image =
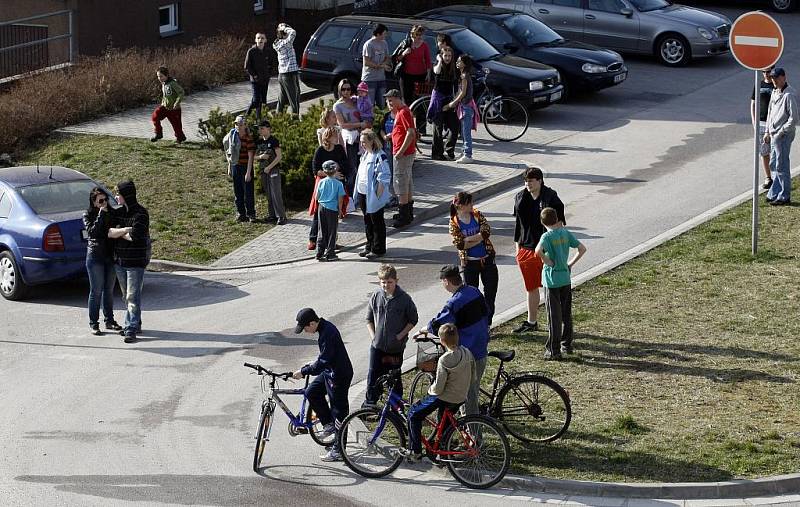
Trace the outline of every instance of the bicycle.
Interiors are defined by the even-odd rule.
[[[256,442],[253,461],[253,470],[258,474],[266,444],[269,440],[277,403],[289,419],[288,433],[292,436],[308,433],[319,446],[328,446],[334,443],[335,435],[323,436],[324,428],[309,405],[306,409],[307,400],[304,389],[277,389],[277,380],[281,379],[285,381],[292,377],[293,372],[276,373],[257,364],[244,363],[245,367],[254,369],[261,377],[261,389],[265,396],[262,402],[258,428],[255,438]],[[280,395],[302,395],[303,399],[299,411],[295,416],[280,397]],[[305,376],[305,387],[307,388],[309,381],[309,376]],[[271,379],[267,387],[267,378]]]
[[[527,108],[517,99],[496,94],[491,88],[488,82],[489,69],[483,68],[483,75],[479,75],[476,79],[477,83],[483,90],[476,100],[476,104],[480,113],[480,119],[489,135],[499,141],[509,142],[520,138],[527,132],[529,125],[529,114]],[[428,120],[427,113],[431,99],[430,95],[426,95],[415,100],[410,106],[411,111],[417,126],[418,140],[426,145],[431,143],[430,136],[433,131],[434,125]]]
[[[528,443],[540,443],[551,442],[561,437],[567,430],[571,421],[571,403],[568,392],[555,381],[540,372],[508,373],[505,369],[505,363],[511,362],[515,356],[515,350],[490,351],[488,356],[498,359],[500,363],[490,391],[480,388],[480,413],[496,419],[506,431],[520,441]],[[435,369],[430,369],[430,358],[443,352],[443,347],[439,341],[431,337],[423,337],[418,334],[412,338],[421,343],[433,343],[437,350],[433,353],[426,351],[422,357],[418,349],[417,361],[422,367],[411,383],[409,397],[411,403],[425,396],[434,379]],[[421,362],[421,357],[427,360]]]
[[[421,439],[427,457],[439,465],[446,465],[453,477],[465,486],[478,489],[489,488],[501,480],[507,472],[510,465],[510,446],[502,429],[490,418],[478,414],[456,418],[451,407],[446,407],[438,421],[429,416],[426,420],[429,436],[423,431]],[[344,462],[351,470],[365,477],[376,478],[384,477],[397,469],[404,459],[401,450],[406,448],[408,435],[406,411],[407,403],[391,389],[400,375],[400,369],[395,369],[377,380],[389,395],[382,408],[364,408],[351,413],[343,422],[340,434],[340,449]]]

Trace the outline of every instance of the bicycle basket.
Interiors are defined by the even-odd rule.
[[[414,83],[414,93],[415,97],[419,97],[425,95],[431,95],[433,88],[433,81],[424,81],[422,82],[418,81]]]
[[[436,371],[438,360],[444,352],[431,343],[417,343],[416,365],[418,370],[431,373],[435,373]]]

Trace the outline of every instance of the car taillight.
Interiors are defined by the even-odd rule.
[[[303,53],[300,67],[302,68],[306,68],[308,63],[308,52],[306,49]]]
[[[43,250],[47,252],[64,252],[64,238],[58,225],[52,224],[45,229],[43,240]]]

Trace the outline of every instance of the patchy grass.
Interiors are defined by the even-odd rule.
[[[800,264],[797,251],[800,240],[800,207],[761,206],[760,252],[756,258],[750,256],[750,206],[749,202],[574,290],[576,356],[558,363],[542,362],[546,332],[517,337],[509,332],[519,321],[508,323],[497,330],[492,349],[516,348],[518,357],[509,366],[516,371],[544,369],[571,393],[573,419],[567,434],[556,443],[526,446],[510,437],[515,453],[512,464],[516,472],[558,478],[612,481],[714,481],[792,473],[800,471],[800,343]],[[491,359],[484,383],[492,380],[497,360]],[[540,312],[540,328],[546,329],[544,312]]]
[[[191,143],[176,145],[170,141],[155,143],[143,140],[101,136],[79,136],[53,136],[43,146],[28,153],[18,165],[39,164],[63,165],[83,172],[112,189],[118,181],[130,176],[136,183],[140,202],[150,211],[154,258],[201,264],[212,262],[268,230],[272,225],[260,223],[236,223],[232,184],[226,177],[226,163],[222,152]],[[266,215],[267,200],[258,190],[257,183],[256,210],[260,219]]]

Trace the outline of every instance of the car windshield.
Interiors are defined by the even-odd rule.
[[[89,206],[89,196],[91,191],[96,185],[92,180],[78,180],[66,182],[55,182],[18,188],[19,193],[36,214],[43,215],[78,211],[85,209]]]
[[[525,46],[531,46],[551,43],[562,40],[558,34],[543,23],[526,14],[518,14],[507,17],[503,23]]]
[[[474,61],[482,61],[498,57],[500,54],[491,44],[484,39],[468,29],[465,29],[450,33],[454,47],[459,53],[466,53],[470,55]]]
[[[667,7],[671,5],[669,1],[663,0],[630,0],[631,2],[638,11],[643,12],[651,11],[661,9]]]

